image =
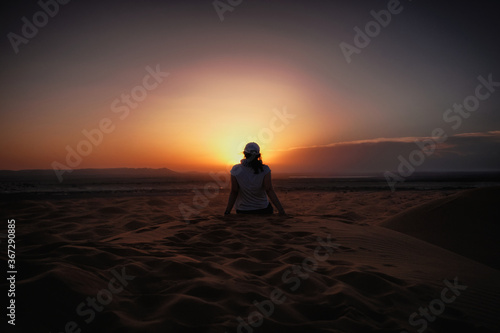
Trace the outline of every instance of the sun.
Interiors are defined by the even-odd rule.
[[[245,146],[247,142],[242,140],[243,139],[238,139],[234,137],[224,137],[219,144],[220,150],[217,155],[218,155],[218,162],[223,165],[226,169],[230,169],[234,164],[239,164],[241,159],[244,158],[243,151]]]
[[[204,143],[205,146],[210,148],[211,153],[213,157],[213,162],[230,169],[234,165],[240,163],[240,160],[244,158],[243,151],[247,143],[256,140],[252,135],[261,127],[260,123],[254,120],[250,121],[243,119],[237,121],[233,118],[231,122],[228,121],[212,127],[210,135],[206,135],[207,139]]]

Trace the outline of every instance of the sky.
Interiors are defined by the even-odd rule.
[[[254,141],[260,144],[264,162],[279,172],[338,174],[396,171],[405,163],[421,171],[480,171],[500,169],[500,59],[499,24],[495,1],[461,2],[409,1],[223,1],[86,1],[43,0],[8,2],[2,9],[0,67],[2,80],[0,122],[0,169],[68,169],[130,167],[168,168],[177,171],[217,171],[239,162],[245,142]]]

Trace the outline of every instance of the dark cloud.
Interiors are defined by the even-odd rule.
[[[338,143],[324,146],[297,148],[283,152],[282,157],[283,161],[296,161],[289,171],[310,174],[337,175],[374,174],[386,171],[397,171],[402,158],[409,162],[416,161],[415,167],[416,171],[424,172],[429,171],[487,171],[500,170],[500,131],[493,132],[460,134],[448,137],[445,141],[437,144],[428,137],[414,137],[368,140]],[[422,163],[419,159],[424,156]],[[422,147],[426,151],[422,153]]]

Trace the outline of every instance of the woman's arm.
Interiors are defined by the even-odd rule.
[[[239,185],[235,176],[231,175],[231,189],[229,197],[228,202],[226,209],[225,214],[230,214],[231,211],[235,203],[239,190]]]
[[[278,209],[279,215],[286,215],[286,214],[274,190],[272,184],[271,176],[271,172],[270,172],[264,176],[264,187],[267,194],[269,198],[276,208]]]

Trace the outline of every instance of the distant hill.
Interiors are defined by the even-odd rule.
[[[170,179],[185,178],[192,178],[197,176],[190,173],[179,173],[166,168],[155,169],[147,168],[110,168],[106,169],[78,169],[74,170],[70,173],[64,173],[63,177],[65,181],[69,181],[95,179],[143,178],[166,178]],[[0,181],[33,181],[54,182],[58,182],[57,178],[53,170],[21,170],[17,171],[7,170],[0,170]]]

